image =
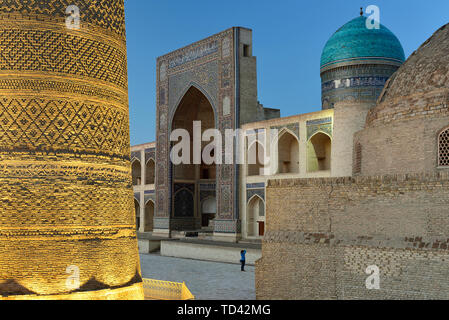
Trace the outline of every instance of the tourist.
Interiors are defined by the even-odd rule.
[[[246,271],[244,269],[246,261],[246,257],[245,256],[246,254],[246,250],[242,250],[241,253],[241,257],[240,261],[241,265],[241,270],[242,272]]]

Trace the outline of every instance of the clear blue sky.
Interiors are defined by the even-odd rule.
[[[338,1],[332,0],[309,1],[291,0],[228,0],[224,1],[212,0],[125,0],[128,54],[128,62],[131,140],[132,145],[155,141],[156,98],[155,94],[156,78],[156,58],[171,51],[219,32],[233,26],[247,27],[253,29],[253,55],[257,56],[258,68],[258,96],[261,103],[268,107],[281,108],[281,117],[320,110],[320,85],[319,68],[321,52],[328,38],[341,26],[353,18],[358,17],[360,6],[376,5],[380,8],[382,24],[389,28],[401,41],[407,57],[415,50],[442,25],[449,22],[449,0],[381,0],[375,1],[353,0]]]

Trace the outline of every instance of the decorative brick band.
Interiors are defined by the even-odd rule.
[[[393,122],[424,118],[434,117],[449,116],[449,90],[445,89],[424,93],[419,93],[404,97],[401,97],[385,102],[370,110],[367,117],[367,126],[372,127],[383,125]]]
[[[435,182],[435,185],[441,185],[441,183],[449,184],[449,171],[442,171],[435,173],[424,173],[402,174],[391,175],[369,176],[346,177],[330,178],[318,178],[296,179],[273,179],[268,181],[267,188],[313,186],[326,186],[339,185],[352,184],[375,183],[373,184],[391,183],[408,181],[423,182]],[[431,183],[427,186],[431,188]]]
[[[376,237],[352,237],[338,238],[334,235],[329,233],[307,233],[296,231],[281,230],[283,231],[267,231],[263,239],[264,243],[281,243],[304,244],[319,244],[331,246],[362,246],[380,248],[411,249],[428,250],[440,250],[449,251],[449,239],[425,239],[422,237],[388,238]]]

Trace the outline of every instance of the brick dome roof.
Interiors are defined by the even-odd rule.
[[[446,24],[438,30],[413,53],[407,60],[387,82],[381,95],[378,101],[378,105],[369,112],[367,120],[367,126],[373,126],[378,123],[382,123],[414,117],[427,116],[436,116],[442,112],[447,112],[447,104],[449,97],[449,24]]]

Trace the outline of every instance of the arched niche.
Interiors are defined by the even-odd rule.
[[[141,185],[141,177],[142,179],[141,170],[141,164],[139,160],[135,159],[132,163],[132,182],[134,186]]]
[[[299,144],[297,138],[292,134],[288,131],[283,131],[280,136],[278,140],[278,164],[277,173],[283,174],[286,173],[293,173],[291,174],[299,173]]]
[[[331,138],[326,134],[322,132],[318,132],[309,139],[307,147],[307,171],[309,172],[326,171],[331,170],[331,151],[332,145]]]
[[[264,235],[265,231],[265,204],[264,200],[257,195],[255,195],[248,201],[247,206],[246,215],[247,235],[250,237],[259,237]]]
[[[145,204],[145,221],[144,232],[152,232],[153,230],[154,210],[154,202],[150,200]]]
[[[155,162],[153,159],[149,159],[146,164],[145,177],[145,184],[147,185],[151,185],[155,184]]]

